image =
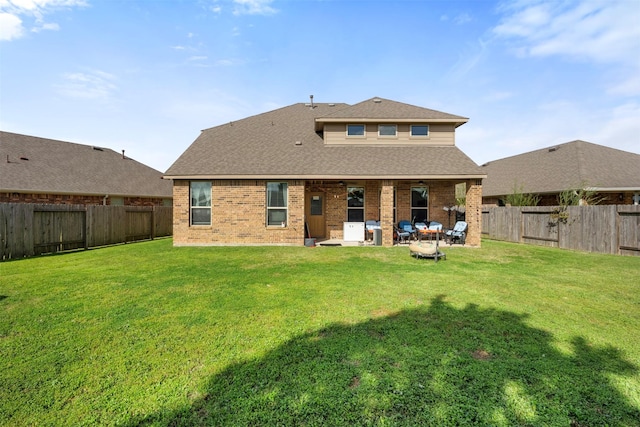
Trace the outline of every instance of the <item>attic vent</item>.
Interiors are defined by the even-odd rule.
[[[94,149],[92,150],[101,151],[101,152],[104,151],[104,149],[100,147],[93,146],[92,148]]]
[[[550,147],[548,150],[548,152],[554,152],[558,150],[558,149],[557,145],[556,147]]]
[[[373,101],[375,103],[380,103],[383,101],[379,98],[374,98]]]
[[[298,140],[299,141],[295,141],[295,145],[298,146],[302,145],[302,142]]]

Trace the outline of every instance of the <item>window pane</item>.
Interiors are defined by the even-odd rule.
[[[348,222],[364,222],[364,209],[348,209]]]
[[[201,208],[197,207],[191,209],[191,225],[210,225],[211,221],[211,208]]]
[[[287,209],[269,209],[267,213],[267,221],[268,221],[267,225],[272,226],[281,226],[283,223],[286,224],[286,217]]]
[[[428,191],[427,187],[412,187],[411,192],[411,207],[428,207]]]
[[[412,218],[413,222],[426,222],[427,220],[427,209],[413,209],[411,210]]]
[[[282,183],[269,182],[267,185],[267,207],[287,207],[287,183]]]
[[[396,125],[379,125],[379,135],[382,136],[396,136]]]
[[[310,214],[313,215],[322,215],[323,213],[322,201],[322,197],[318,196],[312,196],[315,197],[311,199],[310,206]]]
[[[364,187],[348,187],[348,207],[364,207]]]
[[[412,125],[411,128],[411,136],[428,136],[428,129],[429,129],[428,125]]]
[[[211,182],[199,182],[191,182],[191,206],[211,206]]]
[[[365,132],[365,126],[363,125],[347,125],[347,135],[350,136],[364,136]]]

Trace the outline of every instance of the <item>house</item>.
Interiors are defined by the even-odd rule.
[[[466,187],[466,220],[469,224],[467,244],[480,246],[482,179],[486,177],[482,169],[455,146],[455,129],[469,120],[463,117],[380,98],[373,98],[354,105],[313,102],[300,103],[204,130],[192,144],[165,173],[165,178],[172,179],[174,184],[174,245],[286,244],[303,246],[305,237],[321,239],[344,239],[352,237],[351,227],[369,220],[380,220],[383,245],[394,245],[393,226],[400,220],[430,220],[449,225],[449,208],[456,204],[456,185]],[[362,234],[355,239],[363,240]]]
[[[640,204],[640,155],[580,140],[561,144],[489,162],[481,166],[488,177],[483,182],[483,204],[488,205],[504,205],[506,196],[515,192],[534,194],[540,197],[539,206],[552,206],[558,204],[558,194],[564,191],[582,189],[595,192],[602,200],[599,204]]]
[[[163,206],[172,206],[172,187],[170,182],[162,179],[162,173],[110,149],[0,131],[0,202],[44,203],[51,204]]]

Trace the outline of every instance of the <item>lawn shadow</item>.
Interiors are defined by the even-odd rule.
[[[624,360],[619,350],[612,347],[594,347],[581,337],[573,341],[572,354],[561,353],[552,344],[552,336],[547,332],[527,326],[524,315],[469,305],[459,310],[438,297],[430,305],[352,325],[339,324],[294,338],[258,360],[233,365],[210,379],[201,396],[190,406],[171,412],[161,412],[130,420],[128,426],[159,425],[195,425],[236,426],[291,425],[318,426],[413,425],[430,426],[463,425],[532,426],[543,425],[584,426],[607,425],[618,426],[637,425],[640,413],[609,381],[610,374],[633,375],[639,368]]]

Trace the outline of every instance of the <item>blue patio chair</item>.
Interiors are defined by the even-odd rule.
[[[443,226],[441,223],[434,221],[430,221],[428,229],[431,230],[437,230],[441,231],[443,230]]]
[[[396,236],[396,240],[398,244],[402,243],[403,242],[408,244],[411,238],[411,233],[409,232],[394,226],[394,232]]]
[[[445,233],[445,238],[449,240],[449,244],[451,245],[457,240],[463,245],[465,244],[466,234],[467,229],[469,225],[464,221],[459,221],[455,224],[453,229],[449,230]]]
[[[417,238],[417,230],[412,226],[410,221],[406,220],[403,220],[399,221],[398,226],[399,229],[404,231],[410,233],[410,238],[418,239]]]

